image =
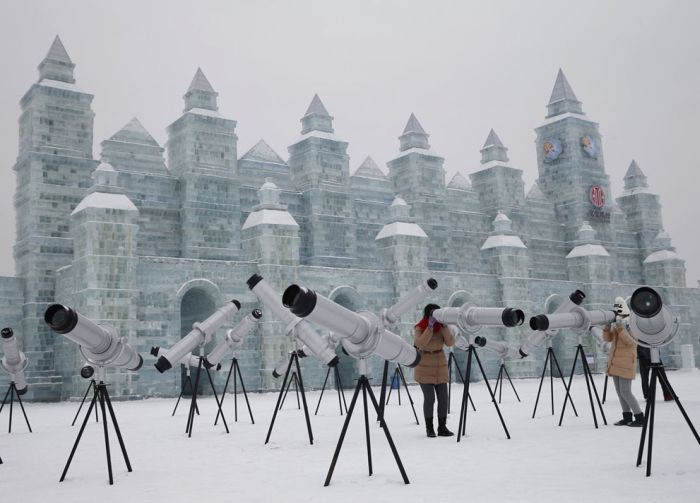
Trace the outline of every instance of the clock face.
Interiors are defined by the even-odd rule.
[[[561,140],[554,138],[544,140],[543,147],[544,161],[549,163],[555,161],[559,157],[562,152]]]
[[[590,135],[586,135],[581,138],[580,142],[583,152],[590,158],[597,159],[597,146],[594,139]]]

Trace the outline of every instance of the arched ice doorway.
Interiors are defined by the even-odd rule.
[[[217,308],[217,303],[213,293],[208,289],[201,287],[192,287],[182,296],[180,306],[180,338],[185,337],[192,329],[194,323],[203,321],[214,313]],[[211,390],[209,385],[204,386],[206,379],[206,374],[201,374],[198,389],[198,394],[211,394]],[[185,386],[188,368],[181,366],[181,388],[186,395],[190,394],[189,386]],[[211,341],[205,348],[205,353],[212,349],[215,342]],[[196,368],[192,368],[192,383],[195,380]],[[194,349],[193,353],[198,355],[198,349]]]

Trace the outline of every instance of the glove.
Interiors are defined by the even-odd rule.
[[[433,330],[434,326],[436,322],[435,318],[434,318],[431,316],[430,315],[428,322],[428,328],[429,326],[430,330]]]

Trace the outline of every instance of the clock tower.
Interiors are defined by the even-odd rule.
[[[597,238],[605,245],[609,244],[614,238],[610,221],[612,212],[609,177],[605,172],[601,140],[597,122],[590,120],[582,110],[582,105],[560,68],[547,108],[548,112],[543,124],[536,129],[536,141],[539,176],[537,183],[546,197],[554,203],[557,221],[564,225],[566,242],[571,242],[576,239],[578,230],[584,221],[588,221],[595,230]]]

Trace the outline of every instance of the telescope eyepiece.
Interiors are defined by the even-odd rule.
[[[632,294],[630,302],[631,310],[638,316],[645,318],[651,318],[659,314],[663,305],[660,295],[654,290],[648,287],[640,287]]]
[[[241,306],[240,302],[238,300],[234,299],[232,299],[231,302],[232,303],[235,305],[238,310],[240,310]]]
[[[524,314],[522,310],[515,308],[504,308],[502,315],[502,320],[503,324],[507,327],[514,327],[522,325],[524,321]]]
[[[253,274],[246,282],[250,290],[252,290],[262,279],[263,281],[263,277],[257,274]]]
[[[78,314],[72,309],[66,306],[59,304],[52,304],[46,311],[44,317],[45,322],[50,326],[53,331],[62,335],[69,333],[78,325]]]
[[[316,293],[312,290],[307,289],[298,285],[294,284],[288,287],[284,292],[282,298],[282,302],[285,307],[289,308],[292,313],[297,316],[302,318],[306,317],[312,313],[316,305],[317,299]]]
[[[585,293],[580,290],[576,290],[570,294],[569,298],[574,304],[579,305],[582,303],[586,296]]]
[[[260,319],[262,316],[262,312],[261,310],[256,308],[256,309],[253,310],[251,314],[256,319]]]
[[[152,346],[150,350],[150,354],[155,357],[157,357],[159,352],[160,348],[156,346]]]
[[[14,334],[12,328],[8,327],[5,328],[4,327],[0,333],[0,335],[3,337],[1,338],[7,339],[12,338]]]
[[[476,336],[474,340],[474,342],[477,346],[482,347],[484,347],[485,346],[487,341],[486,338],[485,338],[481,336]]]
[[[436,280],[433,278],[429,278],[427,281],[427,285],[433,290],[434,290],[437,288],[438,284],[437,280]]]
[[[547,330],[549,327],[549,321],[546,315],[540,314],[530,318],[529,323],[531,329],[541,331]]]

